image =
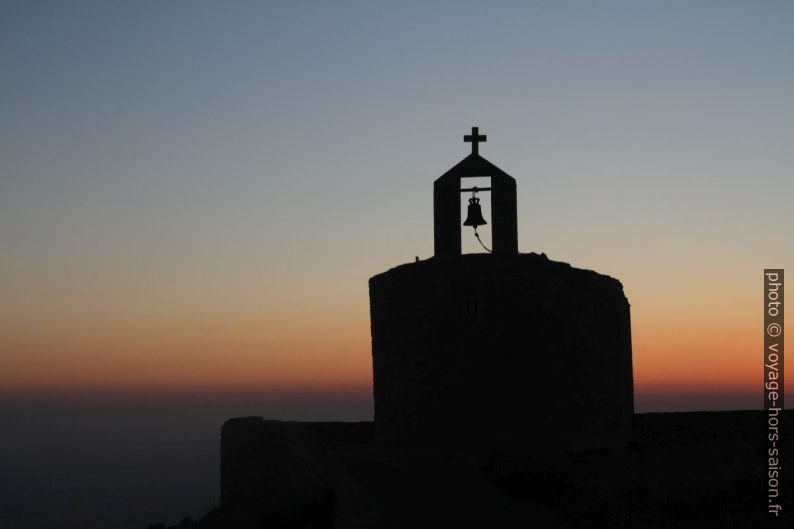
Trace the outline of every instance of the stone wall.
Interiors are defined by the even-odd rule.
[[[542,449],[551,448],[579,449],[620,445],[630,437],[633,408],[633,388],[629,305],[618,280],[534,254],[503,255],[473,254],[449,259],[436,258],[400,266],[370,278],[371,327],[374,380],[376,442],[383,446],[407,448],[437,447]]]

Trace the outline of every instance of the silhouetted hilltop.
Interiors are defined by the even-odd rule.
[[[782,527],[791,522],[791,513],[783,512],[778,524],[771,523],[766,512],[765,418],[762,411],[654,413],[634,415],[633,439],[626,449],[521,453],[497,451],[394,451],[373,446],[371,423],[284,423],[251,418],[232,420],[238,435],[247,427],[266,436],[249,438],[251,450],[263,441],[289,453],[265,455],[273,461],[305,462],[306,449],[323,464],[311,467],[291,467],[293,484],[304,483],[309,475],[328,486],[324,502],[316,502],[310,489],[304,489],[310,496],[257,520],[226,511],[229,504],[241,509],[246,503],[222,502],[223,511],[214,510],[199,521],[184,520],[177,526],[155,525],[148,529],[207,529],[247,527],[286,528],[324,527],[395,528],[422,527],[474,527],[524,528],[531,524],[543,528],[565,527],[590,529],[735,528]],[[794,480],[787,476],[783,493],[788,506],[794,492]],[[794,431],[794,410],[784,412],[784,429]],[[257,475],[263,471],[254,460],[249,470]],[[292,486],[286,480],[271,484],[278,489]],[[785,450],[791,454],[793,436],[787,436]]]

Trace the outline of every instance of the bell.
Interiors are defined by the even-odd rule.
[[[484,218],[483,219],[479,198],[473,197],[469,199],[469,201],[467,217],[463,224],[465,226],[473,226],[475,229],[479,226],[487,224]]]

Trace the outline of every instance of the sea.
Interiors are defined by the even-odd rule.
[[[118,395],[45,396],[1,397],[0,402],[0,529],[143,529],[154,523],[177,524],[185,515],[197,519],[219,503],[220,427],[230,417],[255,415],[284,420],[334,420],[355,421],[372,419],[371,391],[358,390],[319,392],[240,392],[222,394]]]

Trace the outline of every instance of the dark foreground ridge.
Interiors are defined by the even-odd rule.
[[[255,416],[228,420],[222,430],[222,504],[199,521],[185,520],[169,529],[306,528],[351,528],[494,527],[683,529],[784,527],[791,523],[791,511],[784,508],[778,523],[771,523],[767,515],[766,466],[764,417],[761,411],[636,414],[634,419],[632,440],[624,450],[592,449],[582,451],[508,452],[493,450],[467,451],[436,450],[396,451],[373,445],[373,423],[310,423],[267,421]],[[785,482],[781,504],[790,508],[794,484],[790,476]],[[794,431],[794,410],[785,411],[785,429]],[[794,449],[789,435],[785,451]],[[161,523],[147,529],[165,529]]]

